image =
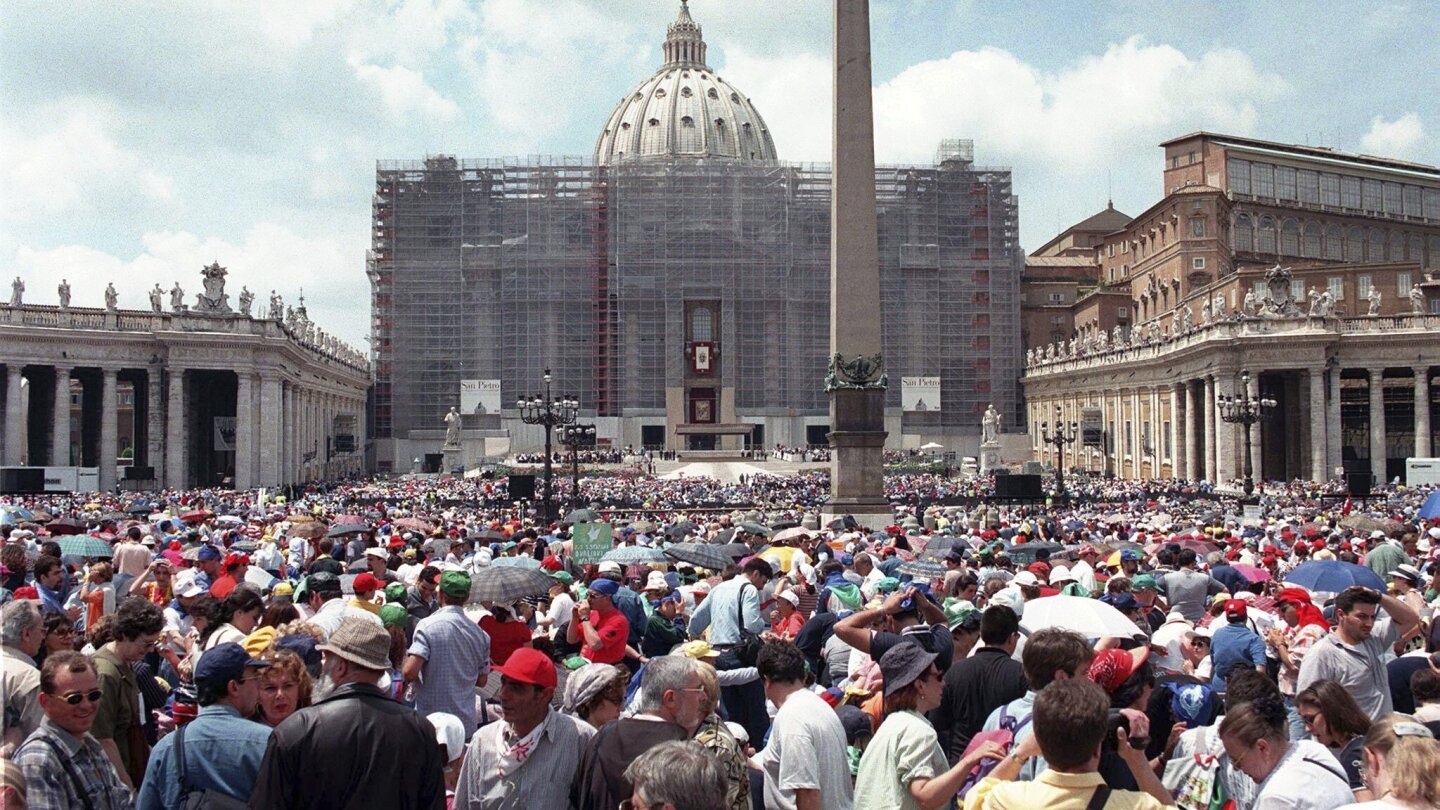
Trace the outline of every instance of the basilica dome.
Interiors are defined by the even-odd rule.
[[[705,61],[706,47],[700,26],[691,18],[687,2],[683,0],[678,18],[668,26],[664,50],[665,62],[657,72],[621,99],[608,118],[595,148],[596,165],[607,165],[644,158],[700,158],[724,160],[773,161],[777,158],[773,141],[762,117],[742,92],[711,71]]]

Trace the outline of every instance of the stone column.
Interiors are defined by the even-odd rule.
[[[1200,399],[1195,381],[1187,381],[1183,383],[1185,394],[1185,410],[1186,422],[1183,434],[1185,463],[1183,476],[1191,481],[1198,480],[1200,472],[1200,465],[1196,431],[1203,426],[1203,414],[1199,404]]]
[[[282,454],[284,448],[283,417],[283,383],[279,378],[262,373],[260,377],[258,445],[256,450],[258,457],[257,487],[277,487],[281,482]]]
[[[1203,382],[1203,401],[1201,409],[1204,413],[1204,442],[1206,465],[1206,479],[1213,483],[1218,483],[1218,448],[1216,423],[1218,415],[1216,404],[1217,395],[1214,375],[1207,375]]]
[[[103,492],[112,492],[116,484],[116,458],[118,451],[117,398],[117,368],[101,368],[100,423],[100,441],[97,460],[98,466],[98,487]]]
[[[1431,444],[1430,398],[1429,389],[1429,366],[1424,366],[1413,367],[1414,379],[1415,439],[1415,456],[1422,458],[1430,457],[1432,451]]]
[[[166,467],[165,452],[165,418],[164,395],[161,382],[162,369],[157,366],[152,366],[147,369],[146,378],[146,395],[148,399],[147,418],[147,464],[153,468],[156,486],[163,486],[166,479],[164,471]]]
[[[1182,382],[1172,384],[1170,392],[1170,420],[1169,441],[1171,452],[1171,477],[1176,479],[1185,477],[1184,464],[1187,459],[1186,449],[1183,442],[1184,430],[1182,422],[1182,410],[1184,406],[1184,390],[1186,385]]]
[[[1327,480],[1333,475],[1335,470],[1343,465],[1343,438],[1341,428],[1341,368],[1337,365],[1328,369],[1328,399],[1325,413],[1327,441],[1326,464]]]
[[[1217,481],[1227,483],[1239,477],[1236,469],[1237,453],[1235,447],[1237,432],[1232,424],[1224,422],[1220,417],[1218,402],[1211,404],[1216,415]],[[1216,375],[1216,396],[1234,396],[1236,389],[1236,385],[1233,373],[1224,373]]]
[[[247,371],[238,371],[237,376],[235,454],[235,489],[240,490],[247,490],[256,486],[256,477],[255,473],[257,440],[257,423],[252,380],[253,375]]]
[[[7,365],[3,464],[10,466],[18,466],[21,462],[25,423],[22,399],[23,366],[11,363]]]
[[[1369,410],[1371,471],[1375,485],[1386,482],[1386,433],[1383,392],[1383,369],[1371,369],[1369,373]]]
[[[50,464],[54,466],[71,466],[71,402],[70,395],[71,367],[55,365],[55,387],[52,438]]]
[[[825,510],[826,514],[852,514],[866,525],[882,526],[890,521],[892,513],[883,491],[884,404],[885,394],[876,209],[869,0],[835,0],[831,224],[830,373],[826,385],[830,398],[832,464],[831,495]]]
[[[1310,467],[1310,477],[1316,481],[1328,481],[1327,464],[1327,444],[1331,439],[1327,436],[1324,367],[1317,366],[1308,369],[1309,385],[1309,425],[1311,458]]]
[[[1264,480],[1261,424],[1258,422],[1248,427],[1249,434],[1250,464],[1257,492],[1261,490],[1261,485]],[[1252,379],[1252,389],[1242,393],[1254,399],[1258,399],[1260,386],[1258,372]],[[1245,451],[1242,446],[1241,466],[1243,471],[1244,460],[1243,455]],[[1245,437],[1243,432],[1240,432],[1240,440],[1244,442]],[[1241,431],[1248,430],[1242,426]]]
[[[187,449],[184,385],[184,369],[171,369],[168,378],[166,426],[165,481],[168,488],[185,488],[188,482],[186,453]]]
[[[1139,480],[1142,476],[1144,454],[1141,401],[1140,393],[1137,388],[1130,393],[1132,418],[1131,419],[1132,461],[1131,478]]]

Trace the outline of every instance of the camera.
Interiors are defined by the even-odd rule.
[[[1102,740],[1102,750],[1109,751],[1118,751],[1119,739],[1117,731],[1123,728],[1129,738],[1130,747],[1137,749],[1144,749],[1149,742],[1148,738],[1129,736],[1131,731],[1129,720],[1120,710],[1111,708],[1107,718],[1106,732]]]

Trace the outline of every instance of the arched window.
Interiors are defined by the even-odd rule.
[[[1311,221],[1306,224],[1302,235],[1300,255],[1307,258],[1319,258],[1321,254],[1321,227],[1315,222]]]
[[[1300,228],[1297,220],[1293,218],[1287,218],[1282,223],[1280,235],[1280,254],[1286,256],[1296,256],[1300,254],[1299,244],[1300,238]]]
[[[1384,253],[1386,242],[1384,232],[1377,228],[1371,228],[1368,233],[1368,237],[1365,254],[1367,261],[1377,262],[1385,259]]]
[[[1423,263],[1424,261],[1424,238],[1420,234],[1412,233],[1409,237],[1408,260]]]
[[[1232,249],[1236,252],[1254,252],[1254,230],[1251,218],[1248,214],[1243,213],[1236,216],[1232,234]]]
[[[1342,260],[1344,253],[1344,239],[1343,232],[1340,226],[1332,224],[1326,230],[1323,251],[1324,258],[1331,260]]]
[[[1404,261],[1406,257],[1406,235],[1402,232],[1397,230],[1390,232],[1389,239],[1389,253],[1388,258],[1390,262]]]
[[[1440,236],[1430,236],[1428,239],[1428,254],[1425,265],[1427,269],[1440,269]]]
[[[1260,220],[1257,232],[1256,247],[1256,252],[1268,257],[1276,254],[1277,246],[1276,223],[1273,217],[1265,216]]]
[[[695,342],[707,342],[713,340],[713,316],[710,308],[701,306],[694,308],[691,313],[691,340]]]
[[[1346,230],[1345,251],[1345,260],[1353,262],[1364,261],[1364,230],[1358,226],[1352,226]]]

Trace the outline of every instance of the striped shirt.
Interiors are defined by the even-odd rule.
[[[77,738],[52,723],[46,717],[15,753],[14,761],[20,769],[25,781],[27,806],[35,810],[69,810],[86,807],[87,803],[81,793],[96,810],[127,810],[133,807],[132,793],[121,781],[100,743],[90,734]]]
[[[436,711],[453,714],[465,724],[467,736],[475,732],[475,686],[479,676],[490,671],[490,639],[487,633],[465,615],[461,606],[443,606],[416,624],[413,640],[407,652],[425,660],[420,681],[415,688],[415,709],[424,716]]]

